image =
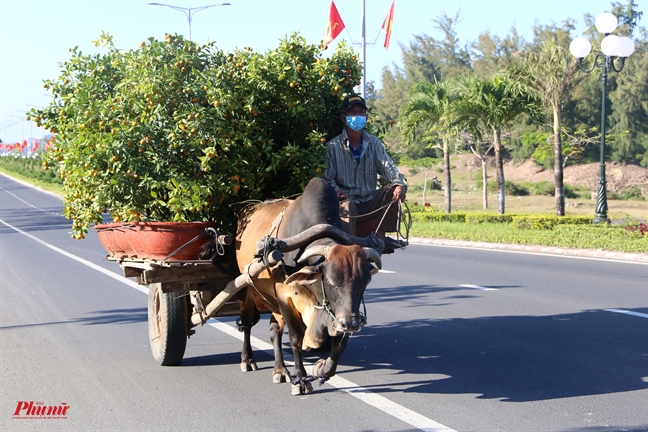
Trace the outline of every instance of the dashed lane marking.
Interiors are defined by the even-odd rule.
[[[606,309],[604,310],[609,312],[623,314],[634,316],[645,318],[648,318],[648,314],[637,312],[620,309]]]
[[[56,213],[45,210],[38,207],[24,200],[8,190],[2,187],[0,187],[0,189],[28,206],[51,215],[59,217],[66,217],[61,213]]]
[[[499,290],[496,288],[492,288],[475,285],[469,284],[460,284],[459,287],[463,287],[481,290],[484,291],[494,291]]]

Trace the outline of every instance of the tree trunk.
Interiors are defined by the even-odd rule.
[[[426,192],[428,180],[428,176],[429,170],[431,168],[427,168],[425,172],[425,179],[423,187],[423,205],[425,208],[426,200]]]
[[[560,133],[561,129],[561,113],[559,107],[554,106],[553,110],[554,116],[554,122],[553,126],[554,130],[554,179],[555,191],[556,215],[561,216],[565,216],[565,199],[564,194],[563,171],[562,149],[562,145]]]
[[[481,162],[482,172],[482,181],[483,205],[483,209],[488,209],[488,203],[487,174],[487,163],[486,156],[492,147],[492,146],[482,155],[476,151],[474,146],[471,145],[470,148],[474,155],[475,155],[479,158]]]
[[[451,191],[452,187],[451,180],[451,175],[450,160],[447,142],[444,139],[443,151],[444,155],[445,175],[445,191],[444,195],[445,199],[445,210],[447,214],[451,214]]]
[[[504,214],[505,210],[505,183],[503,165],[502,157],[502,153],[501,134],[499,129],[494,129],[494,143],[495,157],[497,178],[498,198],[498,214]]]
[[[487,177],[487,162],[485,157],[482,157],[481,160],[482,169],[483,195],[483,208],[486,209],[488,208],[488,198]]]

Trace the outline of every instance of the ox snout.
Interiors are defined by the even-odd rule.
[[[362,327],[363,323],[362,316],[355,316],[351,317],[338,317],[338,321],[333,322],[334,326],[334,330],[338,333],[352,333],[360,331]]]

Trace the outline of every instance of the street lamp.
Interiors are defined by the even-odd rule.
[[[11,115],[10,117],[18,118],[22,120],[20,120],[21,128],[21,136],[23,140],[24,138],[24,122],[25,118],[26,117],[22,116]]]
[[[225,3],[209,5],[196,8],[190,8],[192,7],[187,8],[170,5],[158,3],[148,3],[148,5],[154,5],[170,7],[170,8],[181,11],[187,16],[187,20],[189,28],[189,40],[191,41],[192,38],[191,33],[192,13],[194,14],[199,11],[212,7],[219,6],[228,6],[232,4],[228,3]]]
[[[578,59],[579,66],[583,72],[590,73],[597,67],[602,69],[601,139],[600,150],[600,165],[597,200],[595,209],[596,215],[592,223],[604,223],[608,221],[607,212],[608,208],[607,204],[606,189],[605,160],[606,111],[605,107],[606,95],[607,73],[612,71],[621,72],[624,66],[625,59],[634,52],[634,43],[632,39],[627,37],[621,37],[610,34],[616,29],[618,22],[615,15],[605,12],[598,17],[595,24],[598,31],[604,34],[604,38],[601,44],[601,50],[603,54],[597,54],[591,67],[589,68],[584,67],[582,61],[591,52],[591,44],[585,37],[577,37],[570,44],[570,53]]]

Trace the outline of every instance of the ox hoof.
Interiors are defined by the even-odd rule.
[[[285,373],[277,372],[279,373],[273,373],[272,378],[272,380],[274,384],[278,384],[283,383],[287,381],[287,377]]]
[[[313,392],[313,388],[310,382],[305,382],[307,383],[292,384],[291,387],[291,395],[303,395],[308,394]]]
[[[259,369],[254,361],[249,362],[245,361],[244,361],[240,363],[241,371],[244,372],[255,371]]]
[[[326,360],[324,359],[320,359],[314,364],[313,369],[313,376],[320,379],[327,379],[324,374],[323,369],[324,368],[326,364]]]

